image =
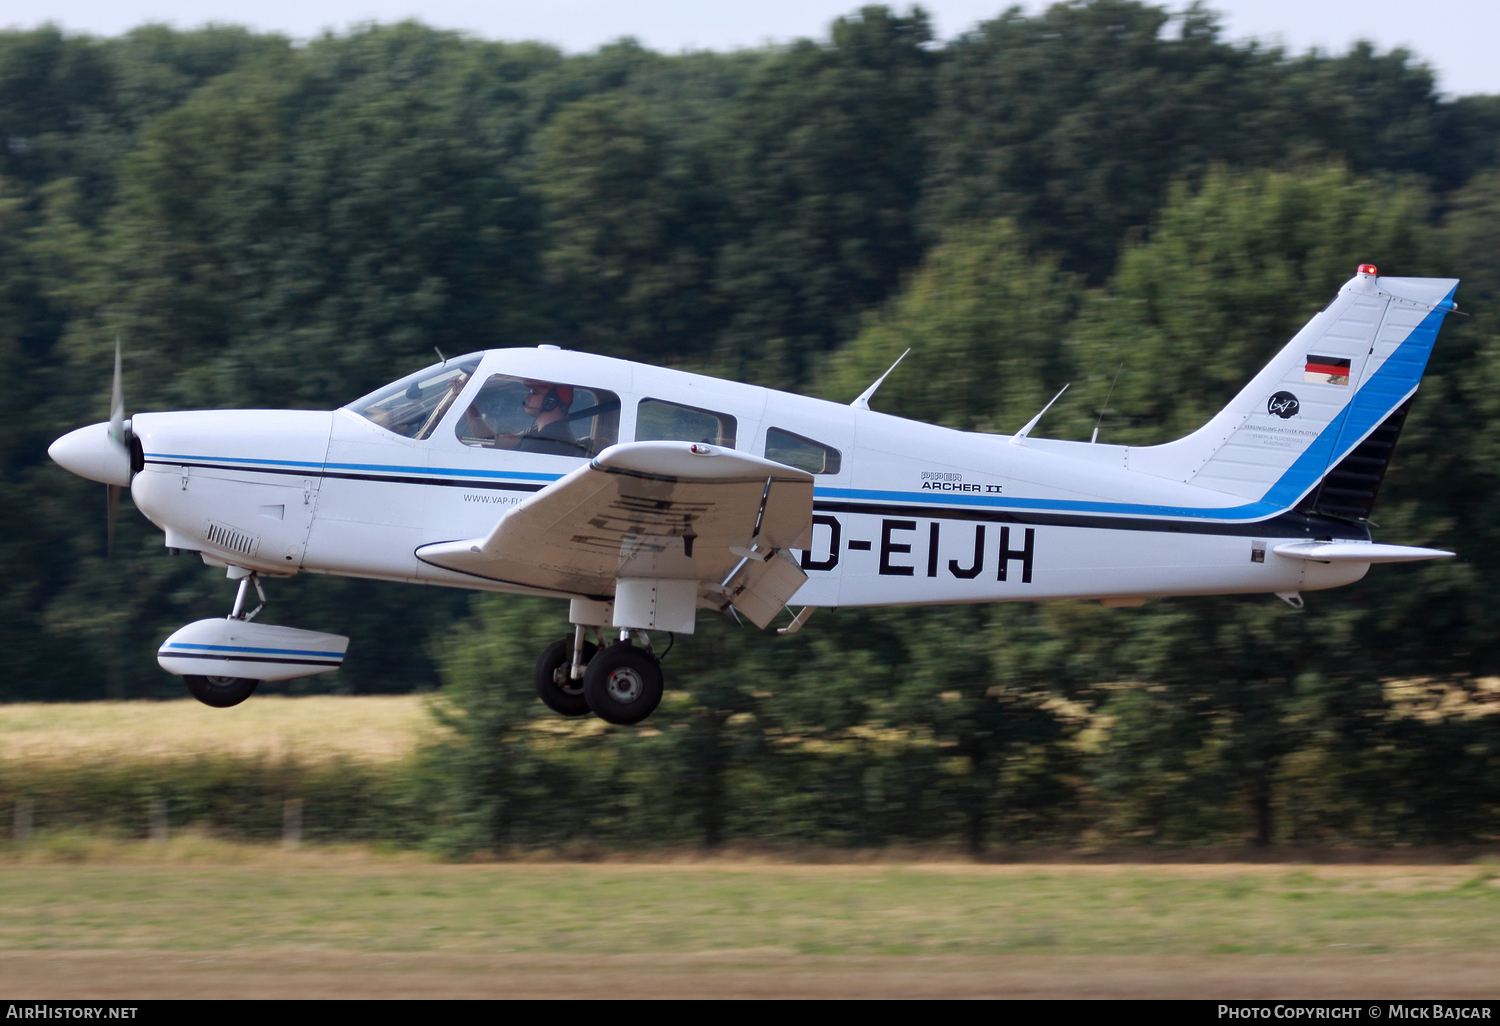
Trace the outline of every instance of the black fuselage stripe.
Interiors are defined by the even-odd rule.
[[[1331,518],[1292,512],[1253,523],[1217,523],[1022,511],[1000,511],[947,507],[936,508],[929,505],[818,501],[813,504],[815,512],[1007,524],[1226,536],[1305,539],[1328,537],[1350,540],[1370,540],[1369,530],[1365,526]]]
[[[146,464],[170,467],[186,467],[311,478],[385,482],[406,484],[532,492],[540,491],[546,485],[488,479],[457,479],[446,477],[425,477],[398,475],[369,474],[346,472],[249,466],[147,459]]]

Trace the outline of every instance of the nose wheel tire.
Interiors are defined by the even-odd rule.
[[[261,681],[257,679],[215,676],[185,675],[183,679],[190,694],[204,704],[217,708],[228,708],[239,704],[248,698],[256,689]]]
[[[575,717],[588,715],[592,711],[584,695],[584,680],[573,680],[570,674],[573,652],[573,637],[567,637],[551,645],[543,652],[536,665],[535,684],[538,697],[552,710],[564,716]],[[599,649],[594,643],[585,642],[582,657],[585,664],[589,664]]]
[[[624,725],[637,723],[649,716],[659,705],[663,691],[663,679],[659,664],[651,655],[626,643],[614,644],[601,652],[588,664],[583,683],[583,692],[589,706],[596,715],[610,723]]]

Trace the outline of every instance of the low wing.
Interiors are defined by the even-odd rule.
[[[619,444],[603,451],[595,459],[509,509],[486,537],[422,546],[415,554],[426,563],[474,576],[562,593],[606,599],[614,597],[616,578],[657,578],[702,581],[700,596],[709,602],[725,601],[746,576],[765,577],[763,569],[747,575],[747,565],[767,565],[767,556],[810,545],[813,477],[806,472],[729,449],[695,443],[666,441]],[[772,578],[788,578],[778,559]],[[792,565],[798,587],[806,575]],[[792,582],[788,579],[775,587],[780,592]]]

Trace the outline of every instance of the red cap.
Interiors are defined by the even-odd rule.
[[[1364,275],[1369,275],[1374,276],[1378,274],[1376,265],[1370,264],[1360,264],[1357,269],[1357,273]]]

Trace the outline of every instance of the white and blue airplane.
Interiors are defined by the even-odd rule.
[[[874,412],[868,402],[880,380],[849,405],[543,345],[447,358],[333,412],[246,410],[143,413],[125,419],[117,352],[112,418],[59,437],[48,451],[68,471],[130,493],[172,550],[193,552],[240,583],[230,616],[190,623],[163,642],[158,660],[200,700],[221,708],[245,700],[260,682],[325,672],[342,663],[347,637],[253,622],[265,601],[261,578],[320,573],[568,599],[573,633],[542,653],[536,675],[539,697],[558,713],[637,723],[657,707],[664,683],[649,632],[692,633],[699,609],[723,610],[766,628],[784,607],[801,607],[781,633],[798,630],[817,607],[1092,599],[1109,606],[1136,606],[1153,596],[1271,593],[1299,607],[1302,593],[1357,582],[1373,564],[1452,556],[1448,551],[1373,543],[1366,521],[1445,313],[1454,309],[1455,279],[1385,277],[1366,265],[1208,424],[1175,442],[1141,447],[1030,438],[1041,413],[1012,437],[959,431]],[[249,584],[261,603],[245,610]]]

